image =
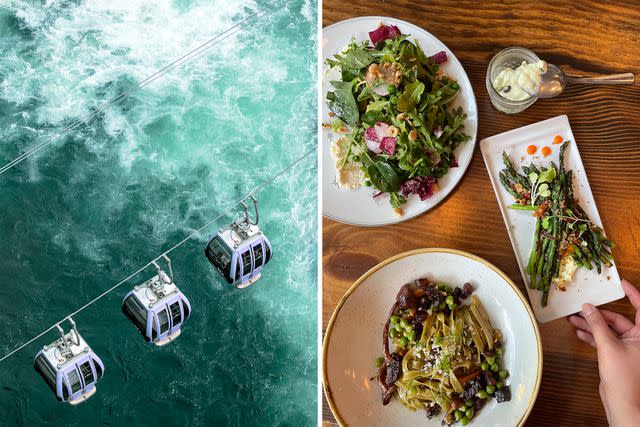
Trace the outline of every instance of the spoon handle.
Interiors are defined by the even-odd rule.
[[[632,73],[624,73],[622,74],[616,74],[603,76],[593,77],[586,77],[570,75],[567,75],[567,81],[571,83],[588,84],[609,84],[613,85],[630,84],[635,84],[635,75]]]

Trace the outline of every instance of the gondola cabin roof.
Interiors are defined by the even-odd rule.
[[[61,338],[50,344],[42,348],[41,353],[50,361],[54,363],[54,367],[58,370],[62,370],[67,364],[75,364],[78,360],[91,352],[91,349],[87,343],[80,334],[72,330],[65,335],[68,344],[62,352],[59,345],[61,342]],[[76,345],[75,339],[76,335],[78,344]]]
[[[132,292],[136,297],[146,308],[151,309],[155,306],[159,306],[162,307],[168,300],[173,299],[173,296],[181,293],[177,287],[164,272],[160,273],[164,275],[163,282],[158,274],[142,284],[135,286]]]
[[[218,231],[218,235],[225,243],[228,247],[235,251],[236,250],[254,242],[265,238],[259,226],[249,223],[243,223],[241,224],[235,223],[227,227],[223,228]]]

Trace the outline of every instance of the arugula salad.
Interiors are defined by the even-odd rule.
[[[342,137],[331,147],[338,173],[350,173],[343,183],[338,179],[340,187],[353,188],[368,186],[375,190],[374,197],[388,195],[392,206],[397,213],[402,214],[401,207],[410,195],[415,194],[424,200],[432,196],[438,179],[445,175],[450,168],[457,166],[454,151],[458,145],[470,139],[462,130],[466,115],[462,108],[449,108],[460,89],[458,82],[441,72],[438,66],[448,60],[444,50],[430,57],[395,26],[382,25],[368,34],[371,39],[359,44],[354,40],[341,52],[326,61],[331,75],[336,77],[330,83],[333,89],[327,92],[327,105],[334,120],[327,126]]]

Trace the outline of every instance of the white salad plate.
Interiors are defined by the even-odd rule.
[[[444,50],[448,59],[444,64],[440,65],[440,69],[459,83],[460,92],[451,104],[452,107],[462,106],[468,117],[464,124],[463,132],[471,136],[470,140],[460,145],[454,152],[459,167],[451,168],[445,176],[439,180],[434,195],[423,202],[415,195],[410,196],[403,208],[404,213],[401,217],[394,214],[387,197],[373,198],[374,191],[368,187],[352,190],[338,188],[336,181],[335,162],[330,151],[330,131],[324,128],[321,145],[323,196],[323,215],[333,220],[359,226],[379,226],[405,221],[432,209],[452,191],[461,179],[471,161],[476,141],[478,117],[475,96],[466,72],[456,57],[439,39],[417,26],[401,20],[386,17],[367,16],[342,21],[324,28],[322,38],[323,75],[322,84],[322,106],[323,123],[328,123],[331,119],[328,114],[329,111],[325,101],[327,92],[333,89],[327,77],[328,66],[325,61],[344,49],[354,37],[357,43],[369,40],[369,32],[375,30],[381,21],[386,25],[397,25],[403,34],[411,34],[410,40],[418,43],[428,56]]]
[[[480,143],[481,150],[506,226],[529,297],[530,303],[539,322],[546,322],[578,312],[584,303],[590,303],[597,306],[622,298],[624,293],[615,263],[611,268],[603,267],[601,275],[594,269],[579,268],[565,291],[556,290],[552,283],[546,308],[541,306],[541,291],[529,289],[529,278],[525,271],[534,237],[535,227],[535,219],[530,211],[513,210],[507,207],[514,203],[514,198],[500,184],[499,173],[504,167],[502,157],[503,150],[510,156],[518,172],[521,172],[521,165],[533,164],[546,167],[552,160],[557,165],[560,145],[551,144],[556,134],[571,142],[565,152],[565,168],[573,171],[573,185],[575,196],[593,223],[601,227],[602,225],[573,133],[566,115],[563,115],[483,139]],[[539,154],[542,146],[552,147],[552,153],[545,159]],[[538,151],[533,155],[527,155],[526,150],[529,145],[537,145]]]
[[[482,302],[494,327],[503,333],[504,365],[509,372],[507,383],[511,389],[511,401],[498,404],[494,398],[473,417],[472,426],[520,426],[524,423],[534,404],[541,380],[543,355],[537,322],[524,296],[510,279],[496,267],[479,257],[457,250],[433,248],[416,250],[395,256],[377,265],[357,280],[345,295],[334,312],[327,327],[323,349],[323,379],[326,396],[335,417],[342,426],[440,426],[443,413],[428,421],[424,411],[413,412],[405,407],[394,397],[387,406],[383,406],[380,388],[377,382],[375,360],[383,354],[383,328],[398,291],[405,283],[425,277],[454,286],[461,286],[467,281],[475,287],[474,293]]]

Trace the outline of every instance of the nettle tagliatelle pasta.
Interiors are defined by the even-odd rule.
[[[445,284],[433,282],[427,279],[419,279],[412,283],[404,285],[400,290],[385,325],[383,338],[384,358],[380,363],[379,380],[385,406],[394,396],[404,405],[412,410],[425,410],[429,419],[444,410],[444,422],[449,425],[457,421],[465,426],[487,401],[495,397],[498,402],[510,401],[510,390],[506,382],[508,372],[504,369],[502,359],[503,352],[501,332],[493,327],[487,313],[478,297],[472,294],[474,289],[468,282],[462,287],[451,288]]]

